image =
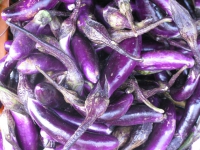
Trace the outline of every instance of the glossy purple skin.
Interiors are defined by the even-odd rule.
[[[40,128],[42,129],[50,136],[56,141],[64,145],[67,141],[72,135],[75,131],[77,129],[68,124],[52,112],[44,107],[36,101],[32,99],[28,99],[28,106],[30,114],[30,115]],[[87,132],[86,132],[79,138],[75,144],[76,147],[83,150],[97,150],[102,149],[111,150],[115,149],[118,145],[118,143],[117,139],[110,135],[95,134]]]
[[[82,116],[70,113],[59,110],[55,110],[54,108],[54,110],[58,115],[61,118],[65,121],[69,123],[78,127],[79,126],[80,126],[84,119],[84,117],[82,117]],[[91,132],[102,134],[107,134],[107,135],[111,134],[112,130],[102,123],[96,123],[94,122],[88,129],[88,130],[86,131]]]
[[[65,71],[67,70],[65,66],[57,59],[54,57],[50,55],[48,55],[41,53],[32,53],[31,55],[23,59],[20,59],[17,64],[17,66],[16,66],[18,71],[28,75],[38,73],[40,72],[35,68],[35,66],[39,66],[42,70],[47,71]]]
[[[13,41],[13,42],[10,48],[9,53],[11,57],[12,58],[18,60],[27,56],[35,49],[35,46],[36,42],[35,42],[23,33],[19,32]],[[41,22],[40,23],[37,18],[34,19],[23,27],[32,33],[38,35],[43,32],[40,31],[45,28],[44,27]],[[39,16],[38,17],[39,19]]]
[[[59,1],[64,3],[71,4],[76,2],[76,0],[59,0]]]
[[[1,12],[2,19],[7,20],[7,19],[11,19],[11,21],[25,21],[30,19],[33,18],[36,13],[40,10],[47,9],[47,10],[50,9],[54,8],[58,2],[58,0],[22,0],[24,1],[19,1],[15,3],[9,7],[3,10],[2,14]]]
[[[8,51],[9,53],[9,50],[13,42],[13,40],[8,40],[4,43],[4,47],[7,53]]]
[[[153,18],[153,21],[157,21],[160,17],[160,12],[154,8],[153,3],[148,0],[139,0],[141,1],[136,1],[136,6],[138,7],[137,12],[137,14],[140,20],[143,20],[147,18]],[[176,37],[180,35],[178,29],[174,24],[168,23],[164,23],[149,32],[151,34],[154,36],[167,38]]]
[[[122,55],[117,52],[113,51],[113,52],[110,56],[104,69],[100,80],[102,85],[103,85],[105,81],[105,76],[108,80],[109,90],[108,92],[109,98],[115,90],[125,81],[132,72],[138,62],[132,60]],[[141,48],[142,45],[141,36],[140,36],[136,38],[130,38],[123,41],[119,44],[120,46],[128,52],[135,56],[140,56]]]
[[[16,65],[17,64],[17,60],[12,59],[9,54],[5,55],[4,57],[0,59],[0,82],[5,83],[7,78]]]
[[[73,53],[75,58],[78,65],[81,69],[87,80],[93,83],[97,83],[98,80],[100,76],[99,64],[98,57],[96,53],[93,49],[91,45],[90,46],[90,41],[88,40],[84,37],[77,33],[76,33],[71,40],[71,49]]]
[[[167,117],[162,122],[154,124],[153,130],[150,135],[147,142],[146,142],[144,150],[151,150],[160,149],[165,150],[172,139],[174,135],[176,127],[176,113],[174,105],[169,101],[167,101],[164,103],[164,107],[165,113]]]
[[[39,138],[38,132],[36,128],[36,126],[33,121],[28,115],[24,115],[17,113],[13,111],[11,111],[11,113],[15,122],[16,131],[17,137],[19,140],[19,144],[21,148],[25,150],[25,149],[30,150],[38,150]]]
[[[65,101],[61,93],[52,85],[48,83],[44,82],[41,82],[37,84],[34,89],[34,94],[37,100],[39,101],[45,106],[53,108],[64,108],[68,106],[68,105]]]
[[[131,94],[123,94],[121,95],[114,100],[116,101],[114,101],[110,104],[109,105],[105,113],[98,118],[98,121],[107,122],[105,121],[113,120],[117,119],[123,116],[128,110],[132,104],[134,99],[133,95]]]
[[[107,121],[106,124],[109,126],[127,126],[140,124],[149,123],[160,122],[165,119],[165,116],[163,114],[156,112],[147,106],[145,105],[132,105],[127,112],[127,113],[120,118],[116,120]]]
[[[196,122],[199,116],[200,110],[200,91],[199,93],[200,87],[200,82],[198,82],[198,84],[192,96],[186,101],[186,105],[183,116],[182,117],[176,129],[176,131],[174,137],[171,142],[167,149],[168,150],[173,150],[178,149],[178,148],[186,138],[189,134],[191,130]]]
[[[44,139],[55,140],[50,136],[42,129],[41,128],[40,133],[41,137],[46,138]]]
[[[173,89],[173,87],[170,91],[170,94],[174,100],[179,101],[183,101],[189,98],[194,92],[199,81],[199,75],[197,70],[192,68],[189,73],[187,79],[185,83],[181,88],[177,89]]]
[[[168,50],[157,50],[159,51],[155,51],[143,52],[141,56],[142,57],[144,61],[139,63],[138,64],[135,69],[138,70],[152,71],[159,70],[170,70],[179,69],[183,67],[185,65],[189,68],[193,67],[194,65],[194,60],[192,57],[188,57],[184,55],[183,54],[176,51]]]
[[[166,82],[167,83],[169,81],[170,77],[167,73],[166,71],[161,71],[163,72],[156,73],[154,76],[156,81]]]

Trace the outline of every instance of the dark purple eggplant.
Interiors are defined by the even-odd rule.
[[[18,142],[16,135],[15,128],[15,122],[9,110],[5,109],[4,109],[1,115],[1,119],[0,117],[1,122],[2,122],[0,126],[1,128],[2,139],[3,145],[3,150],[21,150],[21,149]]]
[[[101,78],[100,80],[102,85],[103,85],[105,81],[105,77],[107,77],[109,87],[108,96],[109,94],[109,98],[115,90],[125,81],[132,72],[135,67],[137,64],[137,62],[130,59],[114,51],[110,56],[104,69],[102,75],[101,73]],[[127,50],[127,51],[133,55],[138,56],[140,56],[141,46],[142,45],[141,36],[140,36],[136,38],[135,37],[127,39],[120,43],[120,46]]]
[[[135,69],[138,70],[154,71],[157,70],[170,70],[179,69],[185,65],[188,67],[186,68],[191,68],[194,66],[194,62],[195,63],[193,58],[186,56],[176,51],[168,50],[157,50],[159,51],[154,51],[144,52],[142,53],[142,57],[144,61],[138,64]]]
[[[163,114],[156,112],[150,108],[145,105],[135,105],[131,106],[125,115],[124,115],[120,118],[116,120],[107,121],[106,124],[109,126],[127,126],[141,124],[148,123],[159,122],[163,121],[166,117],[165,114]]]
[[[54,110],[58,115],[61,118],[67,122],[78,127],[79,126],[80,126],[84,119],[84,117],[82,117],[82,116],[71,113],[66,112],[59,110],[55,110],[54,108]],[[100,123],[94,122],[87,130],[87,131],[95,133],[105,134],[109,135],[110,133],[111,135],[112,129],[107,127],[107,126],[102,123]]]
[[[56,5],[58,2],[58,0],[26,0],[22,1],[19,1],[17,2],[2,11],[1,16],[4,20],[8,20],[9,19],[13,21],[25,21],[30,19],[34,17],[36,13],[40,11],[40,10],[47,9],[51,9],[56,6]]]
[[[39,101],[45,106],[53,108],[64,108],[68,106],[68,105],[65,101],[61,93],[57,90],[56,89],[55,87],[48,83],[44,82],[41,82],[37,84],[34,89],[34,94],[37,100]]]
[[[32,53],[31,55],[25,58],[19,60],[16,67],[18,71],[24,74],[30,75],[31,74],[39,73],[35,66],[39,66],[42,70],[47,71],[65,71],[67,70],[65,66],[57,59],[54,57],[50,55],[48,55],[41,53]]]
[[[193,93],[198,83],[199,79],[200,76],[198,72],[199,72],[197,68],[195,67],[191,68],[191,69],[187,77],[187,81],[186,79],[185,86],[184,84],[181,88],[177,89],[178,88],[174,89],[173,88],[170,90],[170,94],[174,100],[179,101],[183,101],[189,98]]]
[[[9,40],[4,43],[4,47],[7,53],[8,51],[9,53],[9,50],[13,42],[13,40]]]
[[[80,34],[76,33],[73,37],[71,41],[71,47],[75,58],[78,65],[81,69],[87,80],[93,83],[97,83],[98,80],[100,76],[99,63],[97,54],[95,52],[90,44],[90,41],[86,39],[82,36]]]
[[[186,101],[186,105],[185,108],[184,113],[176,129],[175,134],[172,140],[167,149],[168,150],[175,150],[179,148],[182,143],[186,138],[190,132],[192,128],[197,120],[199,116],[200,110],[200,101],[199,103],[200,95],[200,91],[199,93],[200,87],[199,81],[197,85],[197,86],[192,96]]]
[[[30,115],[40,128],[42,129],[50,136],[56,141],[62,144],[65,144],[69,139],[75,131],[77,129],[73,126],[69,125],[51,111],[44,107],[37,101],[33,99],[29,99],[28,102],[28,106],[30,114]],[[76,148],[86,150],[91,149],[95,150],[104,149],[110,150],[114,149],[118,146],[118,142],[117,139],[110,135],[95,134],[87,132],[86,131],[79,139],[75,144]]]
[[[33,121],[27,113],[27,115],[23,115],[13,111],[11,111],[11,113],[15,122],[16,127],[16,134],[19,141],[19,143],[20,147],[24,150],[38,150],[39,140],[39,135],[36,126]]]
[[[149,136],[152,131],[153,127],[153,123],[144,123],[146,124],[137,125],[133,126],[132,130],[130,134],[130,138],[121,149],[122,150],[132,150],[136,148],[137,147],[138,147],[147,141]]]
[[[124,146],[124,145],[128,140],[130,138],[131,130],[135,127],[131,126],[127,126],[125,127],[116,127],[112,133],[112,135],[116,137],[118,139],[119,143],[118,147],[116,148],[118,149]]]
[[[143,149],[147,150],[164,149],[162,150],[166,149],[173,137],[175,132],[176,126],[176,114],[174,105],[169,101],[165,101],[160,104],[163,105],[163,107],[161,106],[165,111],[166,113],[166,119],[159,123],[157,123],[155,124],[151,133],[149,137],[147,142],[145,144],[145,148]]]

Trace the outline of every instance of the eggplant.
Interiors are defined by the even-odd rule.
[[[38,13],[41,10],[47,9],[51,9],[55,7],[58,2],[58,0],[23,0],[25,1],[21,1],[17,2],[3,10],[1,14],[2,19],[7,20],[9,19],[13,21],[25,21],[33,18],[37,12]]]
[[[56,141],[62,144],[65,144],[69,139],[75,131],[76,129],[75,127],[70,125],[65,122],[51,111],[44,107],[37,101],[33,99],[29,98],[28,103],[29,113],[32,118],[37,124],[43,130]],[[104,149],[111,150],[117,147],[118,145],[118,140],[114,137],[110,135],[92,134],[94,133],[85,132],[79,139],[76,143],[75,146],[79,149],[87,150],[90,149],[98,150],[99,149]]]

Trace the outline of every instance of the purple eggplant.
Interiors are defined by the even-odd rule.
[[[100,79],[102,86],[105,81],[105,75],[107,78],[109,87],[108,96],[109,94],[109,98],[115,90],[125,81],[132,72],[135,67],[137,64],[137,62],[130,59],[117,53],[118,52],[113,52],[108,59],[106,67],[105,67]],[[127,50],[127,51],[133,55],[138,56],[140,56],[141,46],[142,45],[141,36],[138,36],[140,37],[127,39],[120,43],[120,46]]]
[[[3,150],[3,144],[2,133],[1,132],[3,131],[0,131],[0,149]]]
[[[48,83],[44,82],[41,82],[37,84],[34,89],[34,94],[37,100],[39,101],[45,106],[53,108],[64,108],[68,106],[68,105],[65,101],[61,93],[57,90],[56,89],[55,87]]]
[[[134,105],[132,106],[131,106],[125,115],[124,115],[120,118],[116,120],[107,121],[106,124],[109,126],[127,126],[141,124],[155,122],[160,122],[164,120],[166,116],[163,114],[156,112],[150,108],[145,105]]]
[[[145,144],[145,148],[143,149],[148,150],[163,149],[163,150],[167,148],[168,145],[172,139],[174,135],[176,127],[176,115],[175,108],[171,102],[167,101],[161,103],[163,103],[163,109],[165,110],[166,114],[166,119],[159,123],[155,124],[151,133],[148,139],[148,140]]]
[[[71,113],[66,112],[59,110],[55,110],[54,108],[54,110],[58,115],[61,118],[67,122],[78,127],[79,126],[80,126],[84,119],[82,116]],[[109,135],[110,133],[111,135],[112,129],[107,127],[107,126],[102,123],[100,123],[94,122],[88,129],[87,131],[95,133],[105,134]]]
[[[182,88],[176,89],[178,88],[174,89],[173,88],[170,90],[170,94],[174,100],[179,101],[183,101],[189,98],[193,93],[198,83],[199,79],[200,76],[198,72],[199,72],[197,68],[195,67],[191,68],[191,69],[188,75],[187,79],[185,83],[186,84],[181,87]]]
[[[142,57],[144,61],[139,63],[138,64],[135,69],[138,70],[154,71],[157,70],[170,70],[179,69],[182,67],[186,65],[188,69],[189,68],[192,68],[194,65],[194,59],[190,57],[188,57],[176,51],[168,50],[157,50],[159,51],[154,51],[144,52],[142,53]]]
[[[16,65],[17,64],[17,60],[12,59],[9,54],[6,54],[0,61],[0,82],[5,84],[7,79],[7,78],[12,71]]]
[[[25,150],[25,149],[30,150],[38,150],[39,139],[39,135],[35,125],[33,121],[30,117],[29,115],[23,115],[13,111],[11,111],[11,113],[15,122],[16,127],[16,131],[17,137],[19,140],[19,144],[22,149]]]
[[[36,13],[40,11],[40,10],[47,9],[51,9],[56,6],[56,5],[58,2],[58,0],[24,0],[15,3],[9,7],[3,10],[3,13],[2,11],[1,15],[4,20],[8,20],[9,19],[13,21],[25,21],[30,19],[34,17]]]
[[[16,66],[18,71],[24,74],[28,74],[27,75],[38,73],[38,71],[35,67],[35,66],[39,66],[42,70],[47,71],[65,71],[67,70],[63,64],[58,60],[54,57],[50,55],[48,55],[41,53],[32,53],[31,55],[23,59],[20,59],[17,64],[17,66]]]
[[[35,49],[35,44],[37,44],[24,34],[22,33],[18,33],[11,46],[9,52],[10,57],[17,60],[27,56]],[[41,34],[43,32],[41,32],[47,24],[51,21],[51,17],[49,13],[47,11],[43,10],[40,10],[29,23],[24,26],[24,28],[37,35]]]
[[[0,117],[1,122],[2,122],[0,126],[1,128],[2,139],[3,145],[3,150],[21,150],[21,149],[18,142],[16,135],[15,128],[15,122],[9,110],[5,109],[4,109],[1,115],[1,119]]]
[[[198,82],[197,86],[192,96],[186,101],[186,105],[185,108],[184,113],[176,129],[175,134],[172,140],[167,149],[168,150],[175,150],[179,148],[182,143],[186,138],[190,132],[192,128],[196,122],[199,116],[200,110],[200,101],[199,103],[200,95],[199,91],[200,89],[200,82]]]
[[[58,142],[54,142],[56,141],[51,137],[43,130],[41,128],[40,133],[40,140],[42,145],[46,150],[46,148],[49,149],[47,148],[54,149],[56,147],[57,143]]]
[[[75,90],[77,92],[81,95],[84,83],[84,80],[82,75],[79,69],[76,65],[74,61],[67,55],[59,49],[48,43],[35,36],[35,35],[25,29],[22,28],[16,25],[15,24],[8,21],[6,21],[7,23],[8,24],[13,27],[16,28],[25,34],[30,38],[36,42],[41,46],[43,46],[38,49],[43,52],[51,55],[55,57],[61,61],[67,69],[68,71],[68,73],[66,77],[67,83],[71,89]]]
[[[98,80],[100,76],[99,63],[97,54],[95,52],[90,44],[90,41],[86,39],[82,36],[80,34],[76,33],[73,37],[71,41],[71,46],[73,53],[78,65],[81,69],[87,80],[93,83],[97,83]]]
[[[72,135],[76,129],[74,126],[69,125],[56,115],[52,112],[44,107],[38,102],[33,99],[29,99],[28,102],[28,106],[31,118],[37,123],[37,125],[56,141],[62,144],[65,144],[69,139]],[[117,147],[118,143],[117,139],[110,135],[92,134],[94,133],[85,132],[79,139],[75,144],[75,146],[79,149],[87,150],[90,149],[96,150],[100,149],[104,149],[111,150]]]
[[[87,3],[92,3],[91,0],[88,1],[83,1],[84,6],[80,8],[79,16],[78,18],[77,25],[80,32],[82,33],[89,39],[93,42],[99,44],[104,44],[107,46],[112,48],[122,55],[127,57],[133,60],[138,61],[143,61],[139,58],[134,56],[122,48],[114,41],[111,38],[105,27],[100,23],[96,21],[94,15],[91,13],[92,5]]]
[[[4,43],[4,47],[7,53],[8,51],[9,53],[9,50],[13,42],[13,40],[9,40]]]
[[[78,17],[79,11],[80,6],[81,8],[81,0],[76,0],[76,4],[75,8],[69,18],[66,19],[62,22],[59,33],[59,42],[62,49],[71,59],[74,59],[73,55],[70,49],[70,41],[76,30],[76,22]]]
[[[132,130],[130,134],[130,138],[121,149],[124,150],[132,150],[136,148],[137,147],[138,147],[147,141],[149,136],[152,131],[153,127],[153,123],[144,123],[146,124],[137,125],[133,126]]]

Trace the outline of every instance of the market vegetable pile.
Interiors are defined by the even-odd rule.
[[[40,149],[69,150],[131,150],[135,149],[142,150],[196,150],[200,141],[200,59],[200,40],[198,36],[200,29],[200,0],[174,0],[19,0],[2,11],[1,16],[6,22],[9,27],[9,40],[5,42],[6,55],[0,61],[0,101],[4,108],[0,118],[0,149],[21,150],[36,150]]]

